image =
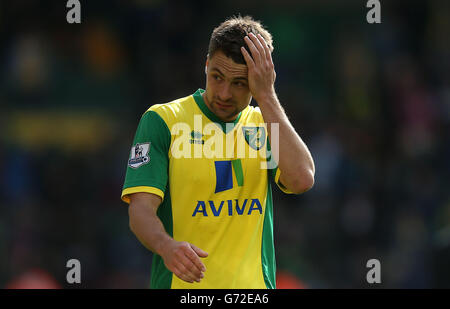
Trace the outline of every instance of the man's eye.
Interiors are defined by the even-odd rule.
[[[239,87],[244,87],[247,85],[245,83],[241,82],[236,82],[235,85],[237,85]]]
[[[216,75],[212,77],[214,78],[214,79],[218,81],[222,80],[222,78],[220,76]]]

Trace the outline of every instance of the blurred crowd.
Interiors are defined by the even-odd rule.
[[[152,256],[129,231],[127,206],[120,198],[129,151],[140,116],[150,106],[188,95],[205,86],[204,66],[211,31],[226,18],[234,14],[251,15],[262,22],[273,35],[277,93],[291,121],[311,151],[316,166],[315,185],[309,192],[298,196],[285,195],[273,185],[275,243],[280,287],[333,288],[369,288],[366,278],[368,259],[379,259],[381,267],[382,288],[419,288],[450,287],[450,53],[450,3],[446,1],[381,1],[381,24],[367,24],[365,1],[228,1],[224,2],[147,0],[81,1],[81,24],[67,24],[65,1],[28,1],[1,2],[0,12],[0,288],[31,286],[37,282],[43,286],[69,288],[146,288],[149,284]],[[66,262],[74,257],[82,263],[82,284],[72,286],[66,282]]]

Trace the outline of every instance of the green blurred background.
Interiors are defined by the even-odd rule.
[[[127,206],[120,197],[130,147],[141,114],[152,105],[188,95],[205,86],[204,66],[210,34],[225,18],[235,14],[250,15],[261,21],[273,35],[275,48],[273,57],[277,74],[276,87],[280,100],[293,124],[310,149],[316,164],[316,184],[310,191],[301,196],[286,196],[274,187],[275,241],[279,287],[330,288],[371,288],[366,281],[366,262],[374,257],[380,261],[382,283],[375,286],[389,288],[450,288],[450,1],[381,1],[381,24],[367,24],[366,1],[181,1],[147,0],[81,1],[81,24],[67,24],[66,1],[17,0],[0,3],[0,288],[31,287],[94,288],[147,288],[150,280],[151,255],[129,230]],[[81,261],[82,284],[66,284],[66,262],[73,257]]]

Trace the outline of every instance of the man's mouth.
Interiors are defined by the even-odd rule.
[[[217,101],[216,100],[216,104],[221,108],[229,108],[233,106],[231,104],[227,104]]]

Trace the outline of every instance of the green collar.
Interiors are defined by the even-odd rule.
[[[208,107],[205,103],[203,99],[202,94],[206,91],[200,88],[193,94],[193,96],[195,101],[200,109],[207,118],[213,122],[218,124],[222,129],[225,133],[227,133],[232,130],[237,123],[238,123],[240,118],[242,114],[242,112],[240,112],[237,118],[232,122],[231,121],[232,126],[227,126],[226,123],[219,119]]]

